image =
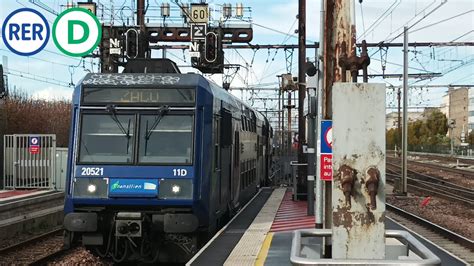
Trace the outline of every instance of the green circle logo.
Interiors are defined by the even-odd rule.
[[[58,49],[65,54],[70,56],[79,57],[87,55],[94,51],[98,45],[101,39],[102,31],[101,25],[96,16],[86,9],[82,8],[70,8],[61,13],[54,21],[52,32],[53,40]]]

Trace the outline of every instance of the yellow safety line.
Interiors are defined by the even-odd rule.
[[[263,266],[265,261],[268,254],[269,249],[272,241],[273,235],[273,233],[269,232],[265,238],[259,253],[255,262],[255,266]]]

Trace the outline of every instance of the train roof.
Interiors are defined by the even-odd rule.
[[[165,73],[87,73],[81,83],[83,86],[92,87],[117,86],[122,86],[126,87],[131,86],[154,86],[152,85],[170,87],[195,87],[205,80],[201,75],[195,74]]]
[[[259,120],[264,120],[263,115],[212,81],[199,74],[189,73],[190,74],[172,73],[88,73],[79,84],[88,87],[111,87],[152,86],[156,86],[174,88],[195,88],[200,87],[205,88],[216,97],[231,105],[235,108],[241,109],[242,106],[253,111]]]

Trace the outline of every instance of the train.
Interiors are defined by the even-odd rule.
[[[111,258],[116,262],[129,261],[182,263],[189,259],[247,202],[256,194],[259,188],[268,184],[272,158],[272,128],[266,117],[213,82],[198,74],[181,74],[174,61],[159,59],[153,62],[153,67],[126,67],[122,73],[88,73],[74,89],[64,211],[65,246],[82,245],[99,256]]]

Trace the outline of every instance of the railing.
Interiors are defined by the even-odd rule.
[[[50,189],[54,188],[56,177],[56,135],[4,135],[4,142],[4,181],[4,189],[20,189],[43,188]]]
[[[418,240],[409,233],[405,231],[395,230],[387,230],[385,234],[386,238],[394,238],[399,240],[407,245],[410,251],[420,257],[420,259],[415,259],[404,257],[400,259],[351,259],[312,258],[309,258],[301,254],[303,243],[302,238],[308,237],[325,238],[332,236],[332,229],[308,229],[304,230],[298,230],[294,231],[293,236],[290,257],[291,265],[386,265],[406,265],[419,266],[423,265],[428,266],[436,266],[441,265],[441,260]]]

